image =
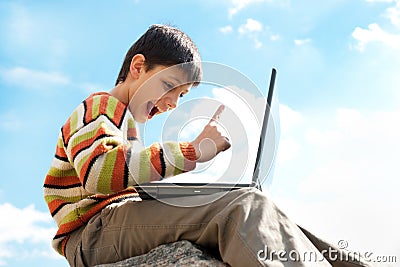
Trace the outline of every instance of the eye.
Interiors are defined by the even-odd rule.
[[[179,96],[181,99],[184,95],[184,93],[181,93]]]
[[[166,90],[168,90],[168,91],[173,89],[174,87],[175,86],[171,83],[164,81],[163,83]]]

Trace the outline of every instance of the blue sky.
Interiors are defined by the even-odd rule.
[[[270,196],[293,220],[333,243],[343,239],[347,241],[351,249],[371,252],[375,255],[396,255],[400,262],[399,231],[399,182],[400,90],[400,0],[311,1],[244,0],[204,1],[145,1],[139,0],[99,1],[0,1],[0,125],[0,161],[2,171],[0,185],[0,266],[67,266],[66,261],[51,250],[50,242],[55,229],[42,196],[42,183],[53,156],[59,129],[72,110],[91,92],[112,89],[123,58],[130,45],[153,23],[167,23],[177,26],[191,36],[198,46],[203,60],[226,64],[243,73],[261,87],[266,87],[271,66],[278,68],[277,91],[279,95],[280,139],[273,181],[267,191]],[[211,98],[219,95],[210,93]]]

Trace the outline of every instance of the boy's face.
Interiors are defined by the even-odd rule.
[[[129,108],[136,122],[142,123],[156,115],[177,107],[179,100],[179,98],[188,93],[192,85],[191,83],[188,83],[186,74],[182,69],[176,66],[168,67],[159,65],[148,71],[142,70],[138,77],[130,89],[129,94]]]

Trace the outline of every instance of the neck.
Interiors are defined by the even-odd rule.
[[[129,102],[129,87],[128,87],[126,82],[124,82],[117,84],[110,92],[110,94],[118,99],[118,100],[127,105]]]

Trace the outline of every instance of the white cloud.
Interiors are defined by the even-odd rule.
[[[296,45],[303,45],[311,42],[311,39],[309,38],[305,38],[307,39],[295,39],[294,42]]]
[[[213,91],[213,97],[228,107],[233,112],[235,116],[222,118],[221,122],[228,126],[235,125],[232,132],[232,126],[230,134],[236,140],[248,140],[240,144],[234,143],[237,150],[232,151],[236,158],[248,163],[244,172],[244,176],[248,183],[252,176],[257,153],[259,138],[265,103],[265,98],[254,95],[243,88],[239,88],[235,86],[230,86],[228,91],[217,87]],[[272,110],[270,117],[265,139],[265,143],[262,163],[265,167],[260,174],[262,181],[268,173],[269,169],[276,152],[277,144],[277,126],[274,120],[274,110]],[[244,132],[240,132],[240,126],[244,127]],[[237,174],[241,171],[240,166],[238,166]],[[229,92],[231,89],[233,93]]]
[[[301,146],[299,142],[286,133],[290,133],[291,129],[298,127],[304,123],[303,116],[298,112],[292,109],[288,106],[280,103],[279,107],[280,121],[281,137],[279,143],[279,149],[277,153],[277,162],[281,164],[294,159],[298,156],[301,150]]]
[[[263,24],[260,22],[251,18],[246,19],[246,23],[239,26],[238,31],[240,35],[245,35],[252,40],[256,49],[260,48],[264,44],[259,40],[258,33],[262,32],[264,28]]]
[[[353,47],[363,53],[367,44],[375,42],[376,43],[381,43],[392,48],[396,49],[400,48],[400,35],[398,31],[392,32],[384,29],[376,23],[370,23],[367,29],[360,27],[356,27],[352,33],[352,37],[357,41],[357,44]],[[367,2],[380,2],[395,3],[395,5],[386,9],[383,16],[387,18],[395,28],[400,29],[400,1],[396,0],[392,1],[388,1],[380,0],[382,1],[374,0],[367,0]]]
[[[232,0],[233,7],[229,9],[229,16],[231,17],[244,8],[249,5],[253,3],[262,2],[261,0]]]
[[[391,7],[387,8],[385,15],[390,21],[392,24],[398,27],[400,27],[400,1],[396,1],[396,5],[393,7]]]
[[[224,34],[227,34],[232,32],[233,30],[232,26],[228,25],[229,26],[221,27],[219,30],[220,32]]]
[[[298,157],[300,153],[301,149],[301,144],[294,139],[289,137],[282,137],[279,143],[279,149],[277,155],[277,161],[280,164],[290,161]]]
[[[262,45],[263,45],[261,41],[259,41],[256,37],[254,40],[254,48],[258,49],[262,47]]]
[[[373,42],[379,42],[393,48],[400,48],[400,34],[392,34],[384,30],[376,23],[373,23],[368,26],[368,29],[364,29],[359,27],[356,27],[351,36],[358,42],[355,47],[357,49],[360,51],[364,51],[367,44]]]
[[[323,238],[335,243],[341,239],[348,240],[351,250],[368,251],[383,255],[392,255],[398,252],[400,247],[397,242],[400,236],[397,226],[400,222],[400,216],[392,210],[400,209],[400,198],[396,190],[400,187],[398,160],[398,151],[400,151],[400,110],[388,111],[362,111],[354,109],[337,109],[334,116],[317,112],[307,114],[296,112],[294,117],[288,106],[289,113],[281,110],[282,138],[279,149],[274,181],[271,191],[274,201],[295,221]],[[285,123],[286,118],[292,118],[292,122]],[[287,157],[296,153],[296,157]],[[279,154],[286,155],[279,158]]]
[[[6,265],[8,263],[4,260],[7,258],[12,258],[13,255],[11,251],[10,250],[3,247],[0,247],[1,248],[0,251],[0,266]]]
[[[272,41],[277,41],[281,39],[281,36],[278,34],[271,34],[270,39]]]
[[[268,26],[264,26],[261,22],[256,20],[252,18],[247,18],[245,23],[241,24],[237,29],[239,36],[247,38],[251,40],[253,44],[254,48],[258,49],[262,47],[263,45],[262,39],[268,39],[273,42],[280,40],[281,36],[278,34],[272,32]],[[230,33],[234,30],[231,26],[227,26],[219,29],[220,33],[226,34]]]
[[[0,75],[1,79],[7,83],[21,87],[28,90],[34,89],[37,90],[42,90],[46,91],[55,87],[55,86],[59,86],[68,85],[70,82],[69,78],[62,74],[57,72],[49,72],[38,70],[34,70],[22,67],[16,67],[9,69],[0,69]]]
[[[251,18],[247,18],[246,23],[242,25],[238,28],[238,32],[241,34],[245,34],[255,32],[259,32],[263,30],[263,26],[261,22],[258,21]]]
[[[4,215],[0,223],[0,265],[6,265],[7,259],[24,256],[25,257],[31,256],[44,257],[59,257],[54,250],[50,247],[51,241],[57,229],[52,224],[52,219],[48,212],[42,212],[37,210],[34,205],[30,205],[24,208],[20,209],[9,203],[0,204],[0,213]],[[31,250],[27,247],[30,245],[34,245],[37,250]]]
[[[229,14],[229,17],[231,17],[239,12],[239,11],[252,4],[266,2],[271,2],[274,0],[233,0],[231,1],[233,6],[228,10]]]
[[[2,232],[0,236],[0,243],[4,243],[12,241],[16,241],[20,243],[24,242],[25,240],[29,240],[33,242],[47,242],[50,240],[48,238],[53,236],[55,228],[50,228],[42,227],[35,224],[38,223],[48,223],[52,221],[51,216],[46,212],[42,212],[35,209],[34,205],[30,205],[22,209],[17,208],[12,205],[13,204],[5,203],[0,205],[0,209],[2,214],[7,214],[7,220],[1,220],[0,224]]]
[[[210,120],[210,118],[198,118],[200,119],[190,121],[185,125],[182,128],[179,133],[179,139],[182,140],[191,140],[197,137],[197,136],[202,130],[205,126]],[[199,104],[198,108],[200,106]]]
[[[59,72],[51,71],[36,70],[23,67],[16,67],[7,69],[5,68],[0,68],[0,80],[8,84],[19,87],[26,90],[34,90],[43,92],[47,92],[55,89],[61,86],[69,86],[69,88],[77,88],[86,94],[89,94],[97,91],[108,90],[107,86],[102,84],[86,82],[79,83],[75,83],[68,78],[65,74]],[[13,114],[8,114],[4,115],[7,120],[0,123],[3,128],[10,126],[17,126],[18,120],[12,123]]]
[[[281,119],[281,121],[280,125],[282,130],[282,134],[283,134],[290,131],[293,127],[296,127],[302,123],[304,119],[303,118],[302,114],[299,112],[294,110],[288,106],[280,103],[279,107],[279,111]]]

